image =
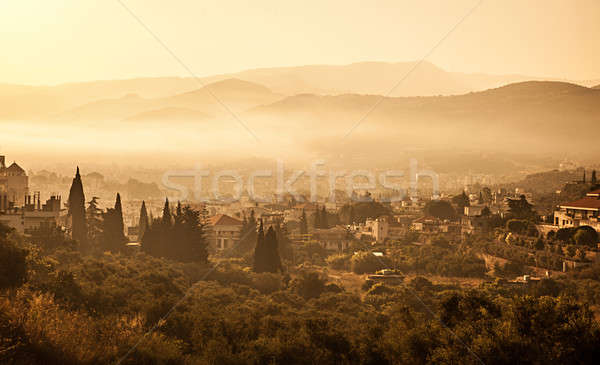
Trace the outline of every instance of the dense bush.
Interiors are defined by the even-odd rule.
[[[5,237],[0,236],[0,289],[13,288],[18,287],[27,280],[27,264],[26,260],[28,252],[24,249],[19,247],[5,236]]]
[[[589,226],[579,226],[576,230],[573,236],[573,241],[577,244],[586,246],[595,247],[598,242],[598,234],[596,230]]]
[[[426,273],[444,276],[471,277],[484,277],[487,270],[485,265],[485,261],[479,258],[472,252],[455,247],[435,245],[426,245],[421,247],[415,246],[402,246],[393,251],[390,256],[396,261],[396,266],[404,272],[413,272],[422,274]]]
[[[424,214],[431,216],[441,219],[446,219],[450,220],[456,218],[456,213],[450,202],[441,200],[433,200],[426,203],[424,210]]]
[[[33,364],[94,364],[103,363],[142,364],[245,364],[404,364],[449,363],[471,364],[524,363],[594,364],[600,354],[600,331],[592,313],[584,302],[600,300],[600,270],[596,264],[575,272],[564,279],[544,280],[537,286],[518,288],[494,284],[467,291],[455,285],[435,284],[420,275],[402,286],[375,285],[362,297],[329,282],[326,273],[295,267],[288,277],[277,274],[255,274],[240,260],[222,260],[215,266],[174,262],[139,253],[129,256],[114,254],[81,257],[77,252],[56,250],[51,256],[32,249],[27,259],[30,278],[21,288],[0,293],[0,363]],[[453,274],[469,272],[467,262],[481,268],[470,247],[399,247],[390,255],[413,270]]]
[[[335,254],[327,257],[326,261],[328,266],[336,270],[350,270],[350,263],[351,255],[347,254]]]
[[[354,254],[351,258],[351,271],[357,274],[373,273],[379,270],[384,269],[388,269],[392,268],[391,262],[386,256],[380,257],[376,256],[371,252],[365,251],[361,251]]]
[[[511,219],[507,222],[506,226],[507,230],[513,233],[519,234],[524,233],[527,231],[528,224],[527,221],[515,219]]]

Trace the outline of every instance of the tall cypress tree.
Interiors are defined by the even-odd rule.
[[[320,223],[321,228],[325,229],[329,228],[327,212],[325,206],[323,206],[320,218],[321,218],[321,225]]]
[[[271,225],[268,230],[265,236],[265,261],[266,265],[265,270],[272,273],[275,273],[281,270],[281,261],[279,251],[279,246],[275,231]]]
[[[142,205],[140,211],[140,216],[138,226],[138,233],[139,241],[141,241],[144,234],[148,228],[149,223],[149,219],[145,203],[143,200]]]
[[[124,233],[124,228],[122,208],[120,194],[117,194],[114,208],[110,208],[104,213],[103,228],[103,246],[105,250],[113,252],[118,252],[124,249],[124,245],[128,241]]]
[[[300,233],[303,234],[307,234],[308,232],[308,226],[306,214],[304,208],[302,211],[302,214],[300,218]]]
[[[170,226],[172,221],[171,210],[170,212],[169,202],[168,198],[166,198],[165,203],[163,209],[162,221],[165,226]]]
[[[87,241],[87,229],[85,209],[85,199],[79,168],[78,166],[77,169],[76,174],[72,182],[69,195],[68,204],[68,213],[71,218],[72,226],[72,238],[81,244],[85,244]]]
[[[114,209],[115,211],[115,227],[123,236],[124,234],[124,227],[123,214],[120,193],[117,193],[116,198]]]
[[[596,170],[594,170],[592,171],[591,182],[594,185],[598,184],[597,183]]]
[[[320,211],[317,205],[314,215],[314,220],[313,225],[314,229],[322,228],[321,227],[321,222]]]
[[[253,268],[254,272],[260,273],[266,271],[265,252],[265,239],[263,223],[261,218],[259,228],[257,233],[257,237],[254,255],[254,261]]]

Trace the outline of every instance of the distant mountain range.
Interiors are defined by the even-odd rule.
[[[600,147],[597,143],[596,131],[600,122],[600,90],[562,82],[529,81],[484,91],[452,96],[410,97],[384,98],[380,96],[351,94],[332,96],[305,94],[291,96],[271,104],[254,108],[249,114],[249,119],[286,120],[286,125],[302,124],[303,129],[318,129],[320,134],[326,134],[327,138],[311,145],[310,150],[335,153],[341,149],[340,144],[347,144],[346,151],[368,153],[389,144],[391,154],[398,145],[411,146],[438,146],[493,151],[556,153],[557,157],[566,152],[600,153]],[[336,141],[334,148],[330,148],[332,140]],[[345,135],[352,130],[351,134],[346,140]]]
[[[204,119],[211,116],[227,115],[230,111],[238,113],[258,105],[271,103],[282,98],[284,96],[272,92],[264,86],[236,79],[230,79],[215,82],[199,89],[170,96],[155,98],[143,98],[136,94],[130,94],[117,99],[104,99],[88,103],[52,116],[56,120],[118,120],[122,119],[133,120],[147,120],[161,118],[165,120],[180,120],[187,117],[193,118],[200,117]]]
[[[189,102],[197,97],[204,100],[199,102],[202,108],[216,101],[192,93],[207,94],[206,85],[226,94],[231,86],[234,90],[240,86],[217,82],[232,79],[250,82],[263,89],[257,93],[262,95],[246,103],[242,102],[238,107],[255,106],[272,100],[271,96],[263,98],[266,94],[288,96],[306,93],[320,95],[363,94],[394,96],[426,96],[463,94],[497,87],[511,83],[530,80],[549,80],[544,78],[516,75],[495,75],[459,73],[445,71],[428,62],[417,63],[413,62],[390,63],[378,62],[364,62],[347,65],[317,65],[256,69],[230,74],[216,75],[199,79],[171,77],[97,81],[65,84],[50,86],[0,85],[0,119],[20,119],[45,118],[52,115],[87,118],[90,114],[85,111],[127,102],[133,114],[146,112],[145,102],[157,104],[156,100],[149,102],[145,99],[165,99],[180,97],[183,105],[167,100],[159,108],[174,106],[190,107]],[[589,86],[597,84],[600,80],[573,83]],[[102,112],[96,117],[111,116],[113,112]],[[251,90],[239,90],[244,95],[249,96]],[[245,96],[240,95],[232,97],[240,102]],[[186,93],[191,93],[186,102]],[[205,113],[209,110],[198,110]]]

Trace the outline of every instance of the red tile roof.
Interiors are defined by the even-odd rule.
[[[599,196],[600,194],[600,189],[596,189],[598,190],[594,190],[587,193],[588,196]]]
[[[589,196],[575,201],[562,204],[561,203],[561,207],[566,208],[577,208],[592,209],[596,209],[596,210],[600,209],[600,200],[596,197],[589,197]]]
[[[209,223],[214,226],[218,225],[223,226],[232,226],[243,225],[243,222],[227,215],[223,214],[220,214],[209,218]]]

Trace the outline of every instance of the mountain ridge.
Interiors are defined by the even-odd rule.
[[[189,77],[142,77],[119,80],[101,80],[86,82],[73,82],[48,86],[40,86],[0,84],[0,119],[25,119],[58,114],[98,100],[119,98],[127,94],[137,94],[143,98],[162,98],[193,91],[215,82],[235,78],[240,80],[259,84],[277,94],[292,95],[303,93],[311,93],[325,95],[334,95],[350,93],[387,95],[399,80],[403,80],[389,96],[418,96],[457,95],[475,91],[479,91],[515,82],[529,80],[548,80],[544,78],[516,75],[505,75],[471,74],[447,71],[428,62],[417,63],[413,62],[387,62],[367,61],[343,65],[310,65],[286,67],[258,68],[238,72],[204,77],[197,79]],[[582,81],[577,83],[587,85],[592,81]]]

